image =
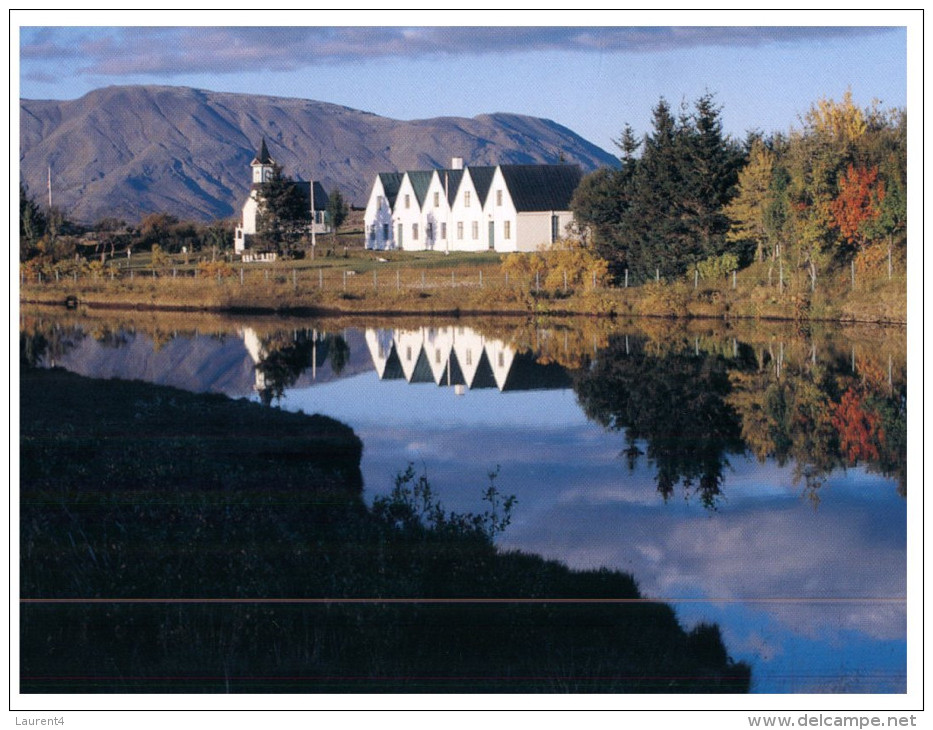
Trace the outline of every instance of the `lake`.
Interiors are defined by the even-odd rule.
[[[751,664],[754,693],[897,693],[906,691],[907,496],[906,475],[906,334],[903,328],[864,328],[780,323],[575,320],[308,320],[139,314],[78,315],[26,309],[21,318],[26,360],[97,378],[138,379],[197,392],[216,392],[292,411],[324,414],[349,425],[364,444],[361,467],[366,501],[389,494],[396,476],[409,466],[426,475],[446,509],[478,512],[491,475],[500,492],[517,498],[510,526],[495,538],[499,548],[536,554],[578,569],[607,567],[633,574],[642,594],[671,604],[682,624],[718,623],[730,657]]]

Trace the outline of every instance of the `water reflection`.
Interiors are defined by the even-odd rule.
[[[547,557],[581,570],[608,567],[634,573],[645,595],[671,600],[686,623],[718,622],[731,655],[751,662],[757,691],[903,691],[906,662],[906,360],[902,330],[821,328],[800,332],[780,325],[581,321],[396,324],[389,322],[204,322],[195,329],[42,320],[27,322],[23,332],[46,340],[22,345],[38,359],[90,374],[171,378],[192,390],[217,390],[298,410],[325,413],[351,425],[366,445],[361,466],[367,500],[386,494],[400,466],[413,461],[429,472],[446,506],[463,511],[476,510],[475,487],[498,463],[502,487],[519,498],[514,520],[497,544]],[[118,351],[94,338],[107,331],[126,333]]]

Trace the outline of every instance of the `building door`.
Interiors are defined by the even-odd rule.
[[[397,248],[401,249],[403,246],[403,224],[398,222],[397,227],[397,240],[396,242]]]
[[[559,236],[559,217],[556,215],[551,215],[551,241],[552,245],[558,238]]]
[[[489,221],[488,226],[488,247],[491,251],[495,249],[495,234],[494,236],[495,226],[494,221]]]

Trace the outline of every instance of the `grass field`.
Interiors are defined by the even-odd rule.
[[[338,242],[330,256],[322,243],[317,257],[262,263],[245,263],[220,257],[213,261],[181,256],[167,257],[154,264],[148,252],[67,273],[22,269],[20,297],[23,302],[63,303],[69,297],[88,307],[138,307],[195,310],[389,314],[394,313],[498,314],[695,317],[846,321],[907,323],[907,284],[903,263],[888,277],[886,270],[857,273],[854,288],[849,270],[822,275],[813,291],[805,271],[789,271],[779,274],[772,263],[756,263],[732,276],[713,281],[696,280],[691,276],[673,281],[631,282],[632,286],[606,286],[584,279],[582,285],[545,288],[541,280],[511,278],[501,269],[502,256],[497,253],[373,251],[362,250],[358,243],[343,250]]]

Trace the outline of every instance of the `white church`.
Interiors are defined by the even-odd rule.
[[[376,174],[365,212],[365,248],[377,250],[397,249],[406,250],[533,252],[565,236],[573,218],[570,208],[571,198],[582,177],[582,170],[574,165],[526,165],[464,166],[462,158],[453,157],[450,168]]]
[[[254,256],[261,258],[275,255],[262,251],[251,251],[250,238],[257,233],[257,217],[259,209],[259,192],[264,184],[271,179],[276,162],[269,154],[265,139],[263,138],[260,149],[251,163],[252,181],[249,194],[242,207],[241,220],[234,233],[234,253],[244,255],[244,261]],[[325,213],[328,203],[328,196],[319,182],[294,181],[294,184],[301,194],[309,209],[309,219],[308,234],[320,234],[330,232],[330,227],[326,224]]]

